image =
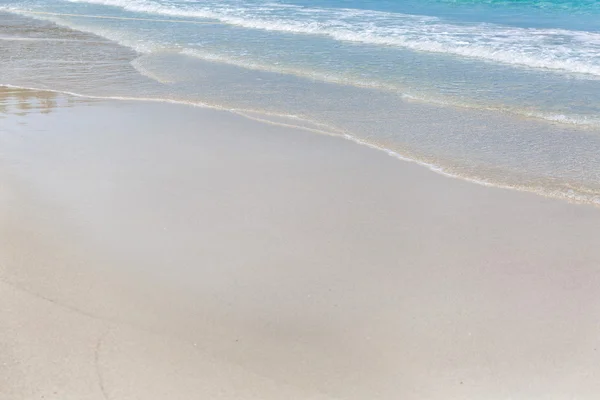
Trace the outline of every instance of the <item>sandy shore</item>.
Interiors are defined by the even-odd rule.
[[[43,93],[3,91],[0,104],[0,400],[37,399],[145,399],[276,399],[531,400],[598,399],[600,392],[600,209],[451,179],[341,139],[253,121],[225,112],[158,103],[88,101]]]

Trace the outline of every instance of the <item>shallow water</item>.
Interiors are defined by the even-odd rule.
[[[394,156],[418,161],[437,171],[483,183],[511,187],[600,205],[600,88],[600,6],[594,1],[460,1],[440,0],[395,2],[389,1],[193,1],[137,0],[43,1],[0,1],[3,14],[0,41],[2,70],[0,84],[63,91],[89,96],[160,99],[233,109],[246,115],[338,135],[384,149]]]

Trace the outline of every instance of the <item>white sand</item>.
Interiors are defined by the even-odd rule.
[[[600,392],[600,210],[523,193],[480,186],[442,176],[341,139],[258,123],[222,112],[172,105],[128,102],[73,104],[39,113],[34,100],[27,106],[0,116],[0,400],[37,399],[259,399],[530,400],[599,399]]]

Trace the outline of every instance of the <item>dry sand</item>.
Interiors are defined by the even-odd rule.
[[[544,400],[598,399],[600,395],[600,210],[524,193],[480,186],[442,176],[341,139],[260,123],[224,112],[174,105],[137,102],[82,101],[55,95],[5,91],[0,100],[0,399],[105,400],[245,399]]]

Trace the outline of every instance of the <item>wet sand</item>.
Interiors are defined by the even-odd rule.
[[[169,104],[86,100],[44,93],[3,90],[0,105],[0,399],[403,399],[407,400],[502,399],[597,399],[600,387],[600,210],[526,193],[481,186],[443,176],[342,139],[253,121],[225,112]]]

